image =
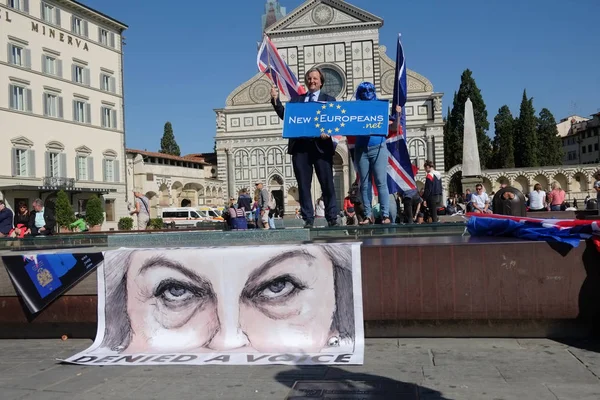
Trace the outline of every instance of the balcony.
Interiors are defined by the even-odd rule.
[[[71,189],[75,187],[75,178],[53,177],[43,177],[43,186],[46,187],[61,189]]]

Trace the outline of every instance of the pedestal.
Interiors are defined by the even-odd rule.
[[[463,193],[467,190],[465,189],[470,189],[472,193],[475,192],[475,188],[476,184],[482,184],[484,179],[480,176],[463,176],[461,180],[462,187],[462,191]]]

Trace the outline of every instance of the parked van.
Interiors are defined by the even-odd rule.
[[[206,220],[198,211],[191,207],[180,207],[176,208],[165,208],[161,210],[161,217],[165,225],[173,227],[194,227]]]
[[[216,208],[205,206],[200,206],[202,207],[198,207],[198,212],[200,216],[210,221],[216,222],[218,221],[222,221],[224,220],[220,213]]]

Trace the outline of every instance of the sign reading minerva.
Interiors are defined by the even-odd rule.
[[[317,137],[324,133],[330,135],[352,136],[373,135],[379,135],[384,136],[388,134],[388,117],[389,103],[385,101],[352,101],[332,102],[288,103],[285,109],[283,133],[283,138],[312,137]]]
[[[32,21],[31,24],[31,30],[35,32],[40,33],[45,36],[56,39],[67,44],[84,50],[89,51],[88,43],[86,41],[62,32],[59,30],[53,28],[47,27],[42,24]],[[9,12],[0,10],[0,22],[12,23],[13,21]]]

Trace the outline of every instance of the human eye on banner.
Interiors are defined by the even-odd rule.
[[[96,340],[90,348],[66,360],[73,363],[93,365],[256,364],[362,364],[364,343],[360,270],[360,244],[343,243],[244,247],[153,249],[124,249],[105,252],[105,258],[98,270],[99,292],[99,322]]]
[[[354,136],[375,135],[386,136],[388,132],[388,121],[389,101],[345,101],[341,102],[330,102],[288,103],[285,107],[283,138],[316,137],[325,134],[332,136]]]

